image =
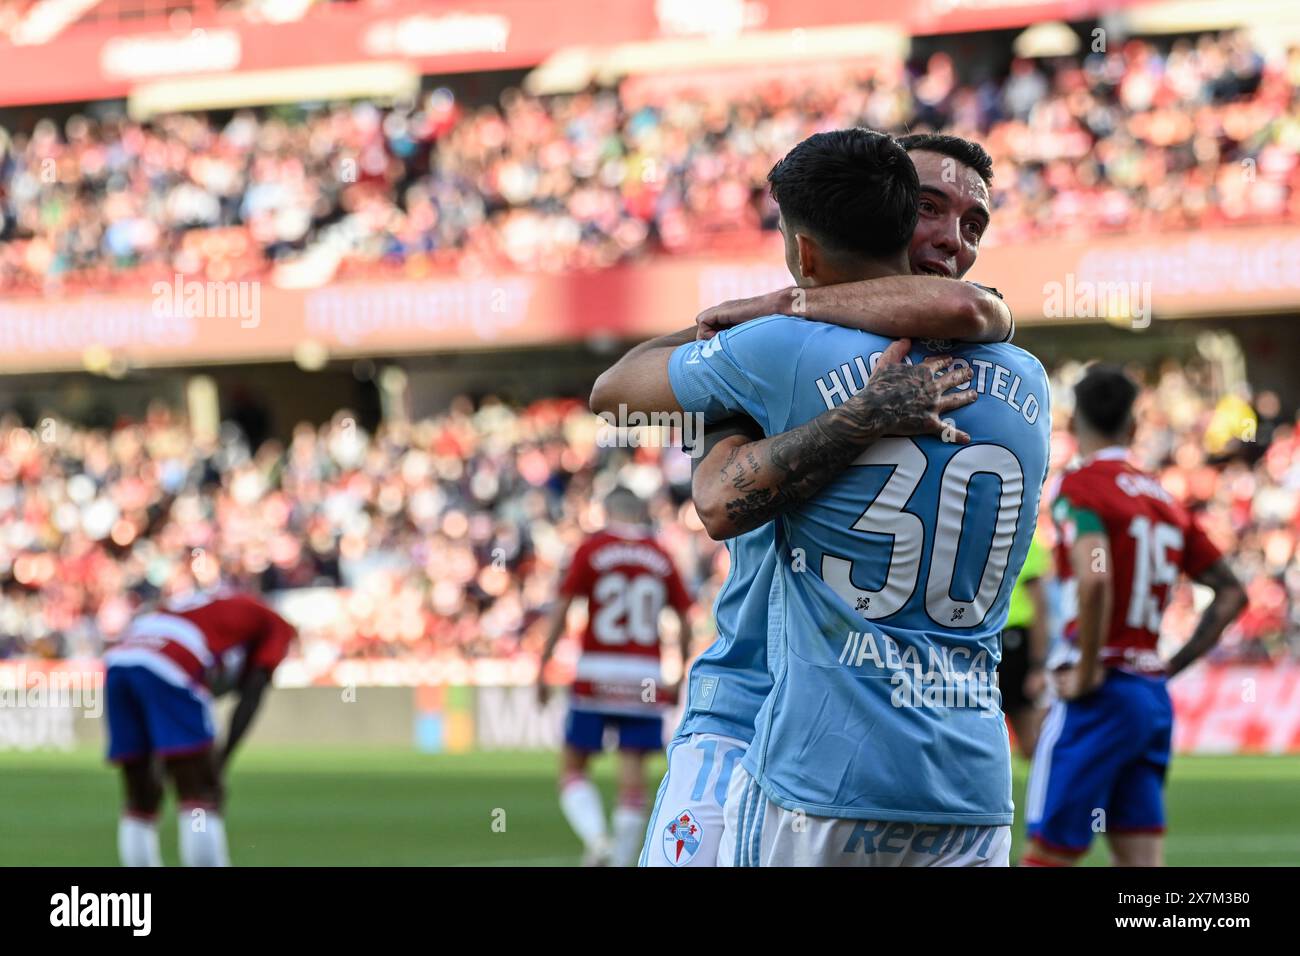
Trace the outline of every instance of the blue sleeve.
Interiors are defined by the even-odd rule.
[[[707,342],[689,343],[678,348],[670,358],[669,375],[671,386],[684,411],[702,413],[707,421],[716,421],[737,415],[745,415],[756,420],[768,436],[783,430],[789,413],[798,355],[806,340],[809,323],[780,315],[756,320],[725,330]]]

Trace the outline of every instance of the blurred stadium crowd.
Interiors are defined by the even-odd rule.
[[[274,441],[250,450],[232,425],[212,441],[193,441],[185,422],[162,408],[110,432],[83,430],[50,419],[29,430],[11,420],[0,423],[0,656],[94,656],[140,602],[221,575],[261,591],[342,585],[338,617],[304,629],[297,655],[320,668],[350,658],[506,657],[537,652],[540,626],[564,563],[584,534],[600,526],[599,497],[619,482],[649,498],[661,537],[696,596],[695,628],[708,635],[711,602],[726,571],[726,550],[706,537],[689,502],[690,460],[676,447],[601,447],[599,421],[575,400],[551,400],[518,409],[494,400],[457,399],[443,416],[366,433],[345,411],[320,428],[301,424],[286,447]],[[1152,378],[1143,398],[1137,453],[1178,497],[1194,505],[1249,585],[1251,606],[1214,653],[1219,659],[1273,661],[1300,654],[1300,430],[1279,418],[1276,397],[1262,392],[1251,405],[1232,393],[1216,399],[1207,368],[1169,365]],[[1063,400],[1073,368],[1057,370],[1054,451],[1057,468],[1072,455]],[[1166,619],[1167,638],[1181,642],[1194,624],[1191,589],[1181,588]]]
[[[814,81],[773,79],[715,91],[656,91],[653,83],[541,99],[510,90],[497,106],[468,108],[442,88],[409,105],[386,109],[367,104],[294,112],[173,115],[147,123],[75,115],[62,124],[42,119],[30,133],[0,135],[0,291],[33,293],[69,285],[104,289],[186,273],[220,281],[256,277],[295,261],[312,266],[311,282],[389,269],[415,275],[444,270],[596,268],[650,253],[749,241],[776,222],[763,182],[772,164],[790,145],[820,128],[864,125],[894,131],[940,128],[981,141],[995,158],[995,242],[1123,230],[1194,229],[1221,223],[1300,220],[1300,47],[1270,63],[1240,33],[1176,40],[1167,52],[1138,39],[1072,58],[1016,61],[1004,81],[963,86],[947,53],[934,53],[920,69],[891,61]]]
[[[312,5],[336,2],[350,2],[350,0],[193,0],[171,3],[161,0],[100,0],[97,4],[56,4],[66,9],[53,11],[55,18],[64,18],[68,12],[74,13],[73,20],[82,23],[113,21],[138,20],[141,16],[179,10],[183,14],[189,9],[220,9],[226,13],[236,12],[248,22],[282,22],[299,20]],[[30,21],[41,0],[0,0],[0,39],[16,39],[17,35],[33,25]]]

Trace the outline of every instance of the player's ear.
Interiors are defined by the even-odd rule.
[[[812,279],[818,276],[820,264],[820,250],[816,242],[811,237],[804,233],[796,233],[795,237],[798,254],[798,261],[801,278]]]

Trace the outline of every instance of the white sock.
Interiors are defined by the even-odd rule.
[[[224,824],[221,816],[217,810],[203,807],[183,806],[179,813],[179,848],[182,865],[189,867],[224,867],[230,865]]]
[[[644,806],[640,804],[634,805],[620,803],[615,807],[612,817],[613,841],[613,863],[617,866],[633,866],[637,863],[646,835],[647,822]]]
[[[566,820],[589,852],[600,848],[606,840],[606,828],[604,810],[600,793],[594,784],[586,777],[576,776],[563,783],[560,792],[560,805]]]
[[[162,866],[158,833],[155,819],[124,814],[119,820],[118,833],[118,849],[120,862],[123,867],[158,867]]]

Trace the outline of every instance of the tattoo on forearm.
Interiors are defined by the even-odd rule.
[[[738,492],[750,492],[755,486],[755,476],[760,470],[759,460],[752,450],[747,450],[744,465],[738,465],[736,470],[732,477],[731,485]]]
[[[855,459],[866,446],[887,434],[918,434],[933,429],[941,393],[932,371],[922,366],[892,365],[877,370],[864,388],[841,405],[785,433],[746,446],[743,455],[733,449],[719,472],[720,481],[736,494],[725,502],[726,515],[736,530],[744,532],[768,522],[782,512],[811,498]]]
[[[725,483],[730,481],[732,473],[738,454],[738,449],[732,448],[728,453],[727,457],[719,469],[720,480]]]
[[[737,527],[744,531],[760,526],[791,506],[805,501],[823,487],[861,452],[862,447],[881,433],[877,430],[866,427],[849,415],[827,413],[792,430],[747,448],[744,463],[725,475],[724,479],[738,494],[726,502],[727,517]],[[768,483],[759,484],[765,464],[770,470]],[[763,446],[761,455],[754,450],[755,446]]]

